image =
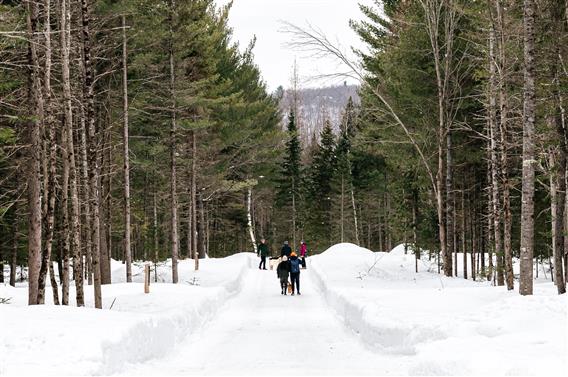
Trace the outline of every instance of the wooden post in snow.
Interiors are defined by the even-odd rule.
[[[146,294],[150,293],[150,264],[145,264],[144,269],[144,293]]]

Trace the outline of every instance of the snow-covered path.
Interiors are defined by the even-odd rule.
[[[164,374],[168,375],[219,374],[243,375],[274,374],[286,375],[309,374],[325,375],[350,374],[384,375],[400,369],[402,358],[384,358],[365,348],[353,333],[346,329],[314,288],[309,269],[301,272],[301,296],[283,296],[279,294],[278,280],[274,271],[251,270],[247,273],[241,292],[234,298],[205,326],[179,345],[171,356],[139,365],[132,369],[128,367],[129,374],[144,375]]]

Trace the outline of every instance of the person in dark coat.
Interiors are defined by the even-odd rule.
[[[291,252],[290,259],[289,261],[290,265],[290,274],[292,289],[292,294],[293,296],[297,290],[298,295],[301,295],[300,290],[300,269],[301,261],[297,256],[295,252]]]
[[[283,246],[281,250],[281,256],[286,256],[289,258],[292,251],[290,246],[289,245],[288,241],[285,241]]]
[[[277,276],[280,280],[281,292],[282,295],[287,295],[288,275],[289,277],[290,266],[289,262],[286,256],[282,256],[282,261],[278,264],[277,269]]]
[[[266,270],[266,259],[269,253],[269,248],[264,238],[263,238],[258,246],[258,254],[261,258],[260,264],[259,265],[259,269],[263,269]]]

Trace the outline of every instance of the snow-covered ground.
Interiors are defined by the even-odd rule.
[[[11,298],[9,304],[0,305],[0,375],[124,375],[299,375],[566,375],[568,297],[556,295],[554,284],[543,279],[535,281],[535,295],[528,297],[482,282],[440,276],[426,259],[420,262],[418,274],[414,273],[414,257],[399,246],[390,253],[377,253],[349,244],[339,244],[322,254],[308,258],[308,269],[301,272],[302,296],[281,296],[275,271],[258,271],[256,257],[250,253],[242,253],[227,258],[200,260],[200,272],[193,271],[193,260],[180,261],[180,285],[169,284],[172,266],[166,263],[158,267],[158,284],[152,283],[150,294],[143,294],[141,263],[134,266],[134,283],[124,284],[124,265],[113,261],[113,285],[103,286],[103,310],[92,309],[92,287],[86,287],[87,308],[51,306],[51,288],[45,289],[48,305],[27,307],[27,286],[0,286],[0,298]]]
[[[449,278],[427,271],[436,271],[436,266],[424,260],[419,261],[419,273],[415,273],[415,259],[411,253],[405,255],[402,245],[387,253],[377,253],[349,244],[340,244],[328,249],[324,254],[312,257],[310,266],[317,284],[326,300],[348,327],[354,331],[366,345],[380,354],[390,354],[394,357],[409,356],[403,370],[396,371],[397,374],[428,375],[565,375],[567,358],[567,296],[557,296],[555,287],[550,281],[535,280],[534,296],[522,297],[515,291],[507,291],[505,287],[494,287],[487,281],[475,282],[461,278]]]

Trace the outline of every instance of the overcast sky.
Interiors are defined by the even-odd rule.
[[[290,86],[292,69],[295,58],[298,65],[303,87],[312,87],[343,83],[343,78],[313,80],[315,76],[346,71],[332,59],[317,59],[309,57],[305,52],[295,51],[285,43],[290,40],[290,35],[282,32],[283,25],[280,21],[286,21],[301,27],[305,27],[310,24],[324,32],[328,39],[341,45],[345,51],[350,51],[350,46],[363,47],[357,35],[349,28],[349,19],[361,20],[362,16],[357,3],[372,4],[372,0],[235,0],[230,14],[229,24],[233,29],[233,39],[239,42],[242,50],[256,34],[257,41],[254,51],[256,61],[271,92],[281,85],[286,88]],[[226,4],[229,0],[217,0],[217,5]]]

